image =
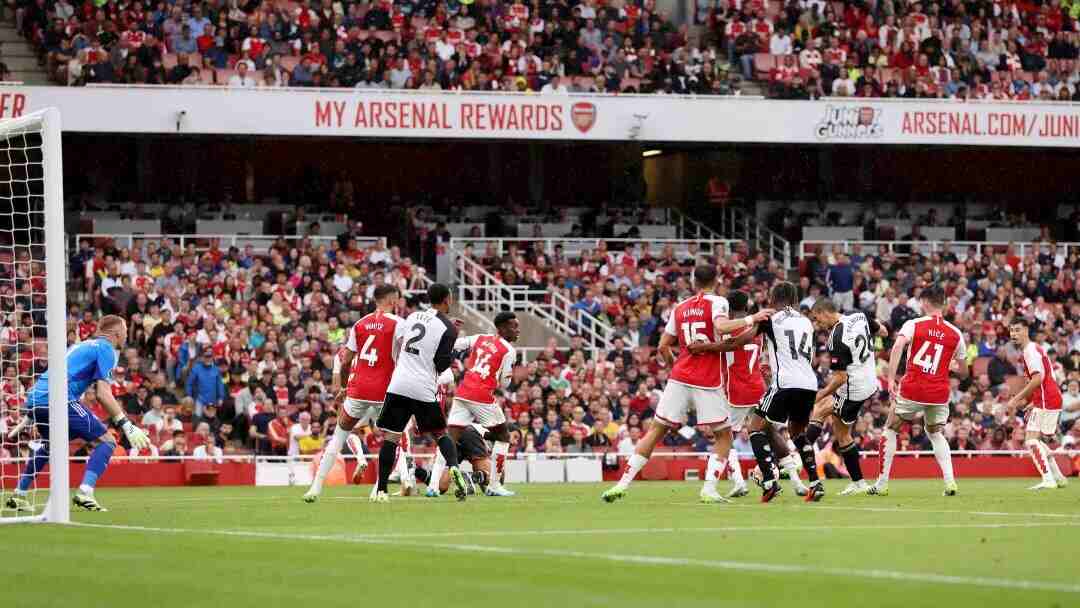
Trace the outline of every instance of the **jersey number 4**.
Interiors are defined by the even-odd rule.
[[[943,350],[943,345],[924,341],[913,359],[913,363],[922,369],[924,372],[932,375],[937,373],[942,356]],[[932,345],[934,352],[932,356],[928,352]]]
[[[367,362],[369,367],[374,367],[378,360],[377,349],[371,347],[375,339],[375,335],[369,335],[365,341],[358,355],[358,358],[363,361]]]
[[[812,351],[809,342],[809,335],[805,333],[801,333],[801,338],[799,342],[798,348],[796,348],[795,332],[792,330],[786,330],[784,333],[787,338],[792,360],[798,360],[800,356],[808,362],[812,362]]]

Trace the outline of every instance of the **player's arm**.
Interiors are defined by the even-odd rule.
[[[950,364],[950,369],[959,379],[965,379],[969,377],[970,373],[970,369],[967,363],[966,354],[966,346],[962,337],[954,352],[953,363]]]
[[[756,313],[737,319],[718,322],[713,324],[717,333],[722,334],[731,333],[740,328],[753,326],[755,324],[769,319],[775,311],[772,309],[762,309]]]
[[[1029,398],[1042,383],[1045,371],[1042,364],[1041,357],[1034,349],[1025,348],[1023,354],[1027,368],[1032,374],[1022,389],[1010,399],[1007,405],[1008,407],[1019,408],[1026,404]]]
[[[672,347],[676,342],[676,337],[666,331],[662,335],[658,347],[658,352],[662,362],[669,367],[674,364],[674,356],[672,352]]]
[[[331,381],[331,393],[336,397],[340,393],[345,382],[342,377],[344,371],[346,381],[351,369],[355,356],[355,352],[346,347],[342,347],[335,358]]]
[[[453,354],[454,346],[458,336],[456,328],[451,325],[446,328],[441,338],[433,357],[433,363],[437,374],[441,376],[443,372],[449,370],[453,360]]]
[[[509,386],[512,380],[513,370],[516,360],[516,350],[512,348],[504,355],[498,376],[498,385],[502,390],[506,390]]]
[[[852,353],[842,339],[843,335],[843,328],[839,324],[833,329],[828,345],[831,357],[830,368],[832,372],[823,388],[818,391],[815,401],[819,401],[835,393],[848,380],[847,368],[853,361]]]
[[[480,334],[475,335],[458,337],[455,341],[453,348],[454,351],[464,351],[472,348]]]
[[[111,348],[107,351],[103,350],[99,351],[97,362],[97,375],[98,379],[95,383],[95,395],[106,411],[113,426],[124,433],[132,447],[138,449],[145,449],[151,444],[148,434],[129,420],[122,407],[113,395],[110,384],[113,370],[117,363],[117,355]]]
[[[713,352],[727,352],[740,350],[747,344],[753,341],[755,337],[755,332],[751,331],[744,331],[736,336],[727,338],[719,342],[713,343],[695,342],[687,346],[691,354],[697,354]]]
[[[897,336],[891,351],[889,360],[887,380],[890,392],[894,397],[898,392],[897,380],[896,376],[897,372],[903,352],[909,341],[908,336],[902,333]]]

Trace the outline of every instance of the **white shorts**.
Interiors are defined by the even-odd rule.
[[[926,404],[913,401],[898,396],[895,400],[895,412],[898,417],[904,420],[909,420],[919,413],[923,413],[925,426],[943,425],[948,421],[949,415],[949,404]]]
[[[350,398],[346,397],[343,404],[345,412],[350,416],[358,420],[360,424],[374,425],[380,414],[383,406],[383,402],[369,401]]]
[[[691,406],[696,412],[698,425],[724,428],[730,425],[731,414],[725,398],[720,389],[707,389],[689,386],[669,379],[659,401],[655,416],[661,423],[673,428],[678,428],[686,424]]]
[[[451,427],[464,427],[474,423],[486,428],[490,428],[505,423],[506,419],[503,409],[495,404],[480,404],[454,397],[447,421],[447,425]]]
[[[1048,410],[1040,408],[1033,408],[1027,417],[1026,430],[1029,432],[1037,432],[1046,435],[1055,435],[1057,432],[1058,423],[1060,415],[1060,410]]]
[[[742,430],[751,413],[754,411],[755,407],[754,405],[743,407],[734,406],[729,404],[730,422],[733,431],[738,432]]]

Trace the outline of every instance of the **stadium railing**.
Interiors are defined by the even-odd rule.
[[[1059,242],[1052,244],[1048,242],[990,241],[968,241],[932,240],[920,241],[884,240],[803,240],[799,246],[799,260],[810,254],[829,253],[838,245],[843,253],[851,253],[853,246],[860,246],[862,255],[875,255],[881,246],[885,246],[889,252],[899,257],[909,257],[913,250],[924,255],[941,252],[946,246],[955,255],[962,257],[968,253],[969,248],[974,247],[979,255],[986,254],[1004,253],[1009,246],[1014,247],[1015,253],[1022,257],[1032,250],[1050,252],[1053,247],[1064,247],[1067,255],[1073,253],[1080,253],[1080,242]]]
[[[762,225],[753,215],[740,208],[730,206],[723,209],[720,214],[720,234],[729,237],[736,237],[741,236],[749,244],[755,245],[758,250],[765,252],[769,258],[780,263],[782,268],[789,271],[793,268],[793,263],[791,243],[775,232]]]
[[[498,255],[504,255],[509,244],[516,244],[522,250],[534,243],[540,243],[545,254],[554,255],[556,245],[561,245],[565,256],[572,257],[580,255],[584,250],[596,250],[603,241],[607,246],[610,253],[617,253],[627,244],[634,245],[639,254],[643,247],[648,247],[651,254],[658,255],[667,245],[671,245],[676,255],[684,255],[688,253],[692,243],[697,249],[695,257],[700,260],[713,255],[727,255],[733,252],[735,245],[742,243],[741,239],[708,238],[700,239],[667,239],[585,238],[503,237],[455,237],[450,239],[450,249],[456,254],[464,251],[466,245],[473,245],[475,255],[482,254],[490,242],[494,244]]]
[[[280,239],[289,243],[302,241],[306,238],[314,243],[329,244],[337,239],[332,236],[277,235],[233,234],[147,234],[81,233],[75,235],[76,244],[85,239],[95,241],[108,239],[113,241],[116,246],[128,248],[132,247],[135,241],[161,241],[166,240],[176,242],[182,249],[190,243],[195,243],[196,251],[204,251],[209,249],[211,241],[217,241],[219,246],[227,249],[233,246],[240,248],[250,245],[264,251]],[[374,246],[382,237],[358,237],[357,241],[364,247]]]
[[[490,316],[501,311],[518,311],[530,313],[538,318],[550,329],[560,334],[566,339],[575,334],[581,335],[590,348],[611,349],[613,344],[615,330],[611,325],[582,310],[572,308],[573,302],[555,290],[531,290],[524,286],[506,284],[477,262],[463,255],[457,255],[454,266],[454,281],[458,289],[458,303],[464,312],[481,321],[485,327],[491,327]]]

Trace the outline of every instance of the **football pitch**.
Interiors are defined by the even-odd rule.
[[[316,505],[301,503],[302,488],[249,487],[102,489],[97,494],[110,513],[72,513],[76,526],[0,526],[5,582],[0,588],[1,605],[19,607],[100,606],[113,608],[175,606],[265,607],[291,605],[456,606],[831,606],[1066,607],[1080,605],[1080,483],[1036,494],[1025,490],[1036,479],[960,480],[960,496],[942,498],[940,480],[892,482],[890,497],[838,497],[847,480],[827,482],[829,494],[822,503],[806,504],[789,490],[769,506],[757,502],[758,491],[730,505],[699,505],[697,483],[636,483],[625,500],[611,505],[600,502],[601,484],[516,485],[514,498],[397,498],[382,506],[367,502],[369,486],[331,487]]]

